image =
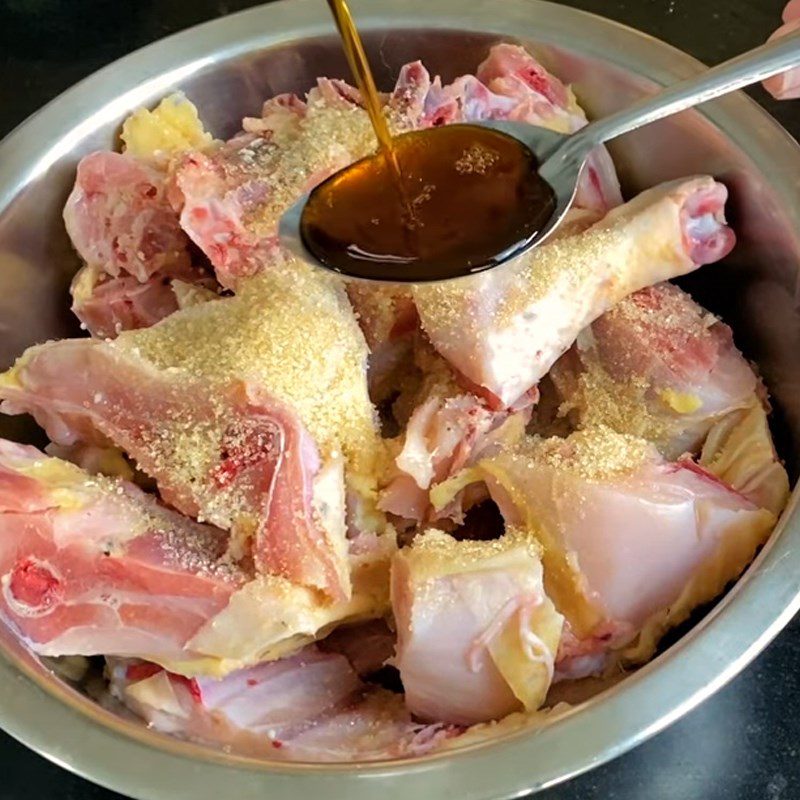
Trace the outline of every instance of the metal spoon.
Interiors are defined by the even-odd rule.
[[[800,31],[767,43],[712,68],[695,77],[679,82],[612,115],[594,122],[568,136],[522,122],[491,120],[469,123],[501,131],[519,140],[533,152],[540,164],[539,173],[553,188],[556,198],[555,209],[550,219],[538,235],[525,249],[514,251],[513,259],[542,243],[558,226],[573,200],[581,172],[588,156],[594,148],[618,136],[800,65]],[[326,269],[306,248],[300,234],[300,220],[309,195],[306,194],[284,213],[279,225],[279,234],[282,245],[308,263]],[[395,282],[404,282],[400,269]]]

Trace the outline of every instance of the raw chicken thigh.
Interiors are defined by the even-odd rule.
[[[727,326],[667,281],[725,257],[735,242],[724,216],[727,189],[710,176],[689,177],[649,189],[623,204],[613,164],[602,147],[591,155],[572,208],[549,242],[509,266],[452,283],[418,286],[346,283],[288,257],[277,238],[278,219],[303,193],[377,146],[358,92],[342,80],[323,78],[304,96],[277,95],[228,142],[215,141],[180,94],[132,114],[122,127],[123,153],[95,152],[82,159],[63,217],[83,266],[72,283],[73,310],[92,336],[32,346],[0,379],[0,411],[31,414],[51,440],[45,451],[0,440],[0,614],[29,649],[46,656],[105,656],[104,704],[126,708],[160,731],[267,760],[366,761],[420,756],[547,723],[562,710],[550,690],[553,683],[619,673],[651,658],[663,634],[717,595],[745,569],[773,528],[787,500],[790,482],[771,441],[766,391]],[[568,134],[587,122],[571,91],[519,45],[497,44],[472,74],[444,82],[416,61],[403,66],[383,108],[392,132],[489,119],[518,120]]]

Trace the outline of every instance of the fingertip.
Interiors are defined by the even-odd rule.
[[[800,0],[790,0],[785,7],[782,14],[782,19],[784,23],[794,21],[792,20],[800,19]]]
[[[795,69],[785,73],[774,76],[763,82],[764,87],[774,98],[779,100],[796,99],[800,97],[800,69]]]

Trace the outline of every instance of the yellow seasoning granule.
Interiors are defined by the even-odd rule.
[[[648,458],[655,456],[655,450],[650,443],[639,437],[618,433],[606,426],[600,425],[575,432],[566,438],[530,439],[525,456],[541,462],[554,469],[564,471],[589,481],[601,481],[636,471]]]
[[[137,110],[127,118],[123,124],[121,136],[125,146],[123,151],[138,158],[148,158],[159,155],[169,156],[189,149],[201,149],[211,144],[212,140],[211,134],[205,131],[195,106],[180,93],[176,93],[163,99],[156,108],[151,111],[143,108]]]

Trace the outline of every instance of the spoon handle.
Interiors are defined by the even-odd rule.
[[[653,96],[646,97],[621,111],[588,125],[572,138],[580,138],[585,146],[594,146],[650,123],[770,77],[800,64],[800,30],[767,43],[707,70],[697,76],[686,79],[668,87]]]

